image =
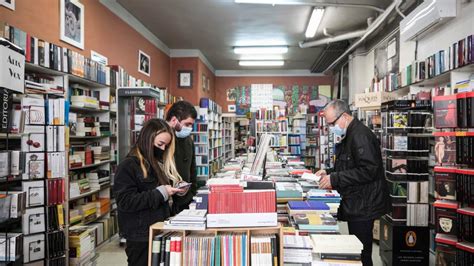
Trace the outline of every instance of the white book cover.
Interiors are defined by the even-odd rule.
[[[315,234],[310,236],[313,242],[313,252],[316,253],[358,253],[362,252],[363,246],[359,239],[354,235],[331,235]]]

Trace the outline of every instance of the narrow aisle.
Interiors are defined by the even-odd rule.
[[[125,247],[119,246],[119,238],[117,234],[116,236],[111,239],[109,243],[106,244],[96,251],[99,255],[97,262],[97,265],[104,266],[127,266],[127,258],[125,252]]]

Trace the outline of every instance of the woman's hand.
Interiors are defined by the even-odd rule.
[[[184,193],[185,193],[186,190],[182,189],[175,188],[169,185],[165,185],[166,190],[168,194],[168,196],[171,196],[177,193],[179,194]]]

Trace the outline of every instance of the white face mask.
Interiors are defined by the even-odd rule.
[[[191,133],[193,129],[192,127],[182,127],[181,130],[176,132],[176,136],[179,138],[184,138],[188,137]]]

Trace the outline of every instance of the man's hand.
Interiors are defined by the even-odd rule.
[[[322,169],[318,171],[314,174],[317,176],[323,176],[327,175],[327,174],[326,170]]]
[[[330,175],[325,175],[323,176],[322,176],[319,182],[319,187],[322,189],[330,189],[332,188],[331,184]]]

